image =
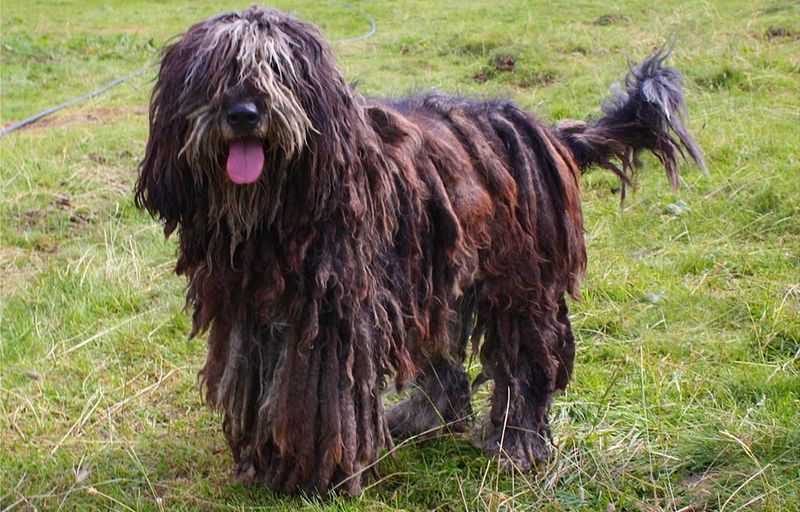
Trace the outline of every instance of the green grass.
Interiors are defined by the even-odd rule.
[[[601,97],[625,69],[626,57],[636,61],[675,34],[679,40],[672,62],[687,74],[690,124],[707,156],[709,175],[685,167],[682,191],[673,194],[653,159],[646,160],[638,188],[620,213],[616,179],[600,170],[584,176],[583,193],[590,264],[581,302],[571,306],[579,345],[575,380],[551,411],[559,449],[554,459],[534,474],[502,476],[461,437],[407,444],[379,464],[383,479],[356,500],[338,498],[328,503],[283,497],[235,483],[218,416],[202,406],[195,378],[204,358],[204,340],[186,341],[189,325],[183,306],[184,282],[171,274],[176,241],[164,241],[157,225],[133,207],[131,189],[147,135],[146,107],[159,47],[194,22],[220,10],[219,2],[8,1],[2,4],[0,50],[3,126],[144,67],[146,73],[106,94],[0,139],[0,509],[79,510],[243,509],[378,510],[800,510],[800,139],[800,4],[789,0],[705,2],[465,1],[459,9],[444,1],[342,3],[280,0],[276,5],[323,26],[332,41],[350,38],[368,31],[364,10],[376,18],[378,33],[366,42],[335,45],[344,72],[366,95],[397,95],[433,87],[479,97],[507,96],[550,121],[596,114]],[[475,402],[485,411],[485,396]]]

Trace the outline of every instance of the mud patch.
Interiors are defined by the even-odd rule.
[[[491,80],[525,89],[532,87],[549,85],[555,81],[557,77],[556,73],[543,67],[542,63],[526,53],[526,49],[518,46],[507,46],[501,48],[497,48],[491,51],[487,62],[479,67],[477,71],[471,77],[475,83],[483,84]]]
[[[800,40],[800,33],[784,27],[770,27],[765,31],[764,35],[765,39],[772,41],[775,40],[789,39]]]
[[[46,231],[56,228],[63,229],[65,224],[68,233],[75,233],[85,226],[92,223],[93,219],[89,212],[75,207],[70,197],[64,194],[56,194],[44,208],[38,208],[23,210],[15,215],[17,222],[17,231],[22,232],[31,230]],[[56,252],[53,248],[56,244],[45,244],[35,249],[45,252]]]
[[[51,128],[57,128],[74,125],[83,124],[105,125],[118,121],[122,118],[127,117],[138,117],[147,116],[148,112],[145,107],[126,108],[112,107],[100,107],[90,110],[70,113],[56,114],[40,119],[28,125],[21,128],[20,130],[27,130]],[[14,121],[3,126],[4,130],[18,121]]]
[[[516,57],[512,55],[502,54],[497,54],[492,59],[492,64],[497,71],[502,72],[513,72],[516,68]]]
[[[596,26],[607,26],[611,25],[624,24],[629,21],[629,17],[619,14],[604,14],[595,19],[592,24]]]
[[[486,72],[482,69],[477,73],[473,76],[473,80],[478,84],[482,84],[488,81],[489,77]]]

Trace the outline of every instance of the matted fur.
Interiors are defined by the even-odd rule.
[[[224,14],[195,25],[165,50],[150,108],[150,136],[136,189],[136,203],[164,221],[166,234],[179,230],[177,273],[189,277],[187,301],[194,311],[192,336],[209,329],[207,361],[201,372],[208,403],[220,411],[239,477],[286,492],[326,493],[335,487],[358,494],[364,473],[393,438],[417,434],[446,423],[455,430],[465,429],[470,412],[470,384],[461,365],[469,338],[479,341],[484,377],[494,381],[491,410],[473,438],[487,455],[499,454],[507,464],[525,470],[548,455],[548,410],[554,393],[568,385],[575,351],[564,296],[576,293],[586,262],[579,192],[579,171],[595,162],[613,168],[612,157],[631,163],[630,153],[642,149],[654,150],[672,174],[683,145],[696,160],[700,154],[680,122],[680,76],[655,56],[630,76],[628,93],[595,124],[568,122],[556,131],[507,101],[473,101],[437,93],[396,101],[366,101],[344,81],[328,44],[315,27],[276,11],[254,7],[245,12]],[[235,185],[224,172],[228,146],[239,136],[226,120],[226,106],[245,97],[258,107],[259,117],[248,136],[263,140],[265,168],[255,184]],[[419,392],[384,415],[381,393],[391,378],[398,388],[416,377]]]

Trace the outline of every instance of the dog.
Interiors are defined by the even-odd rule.
[[[275,10],[253,7],[243,12],[225,13],[197,24],[165,48],[150,104],[148,141],[135,188],[135,203],[163,222],[165,235],[178,232],[177,274],[188,278],[187,305],[193,309],[192,337],[208,330],[208,354],[200,375],[208,404],[219,412],[240,480],[262,484],[284,493],[328,494],[334,490],[359,495],[365,476],[374,473],[379,453],[399,439],[445,430],[465,432],[472,416],[470,380],[463,367],[469,341],[480,354],[482,380],[493,381],[489,414],[474,428],[473,440],[486,456],[497,457],[507,469],[526,471],[549,456],[551,434],[547,415],[554,395],[568,385],[576,352],[565,296],[576,297],[586,261],[579,183],[581,171],[596,165],[610,169],[628,184],[639,151],[650,151],[659,158],[674,185],[678,184],[678,161],[684,157],[704,166],[699,148],[682,123],[682,75],[664,64],[667,52],[661,50],[633,69],[596,122],[564,120],[552,128],[507,100],[478,101],[434,92],[393,101],[362,98],[343,78],[330,47],[316,27]],[[398,389],[413,382],[416,392],[385,412],[382,396],[391,380]]]

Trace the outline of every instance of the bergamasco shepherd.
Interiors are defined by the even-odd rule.
[[[473,440],[486,456],[497,457],[507,469],[526,471],[548,456],[551,436],[547,415],[555,393],[567,387],[576,353],[565,296],[576,296],[586,262],[579,182],[581,171],[595,164],[610,169],[627,182],[640,150],[656,154],[676,186],[678,159],[689,158],[704,166],[699,149],[682,124],[682,76],[664,63],[666,52],[657,52],[629,72],[622,87],[604,104],[604,116],[592,122],[563,121],[551,127],[508,101],[477,101],[435,92],[394,100],[365,99],[344,80],[330,47],[316,27],[275,10],[253,7],[246,11],[222,14],[195,25],[165,50],[150,106],[150,133],[136,188],[136,201],[179,237],[176,272],[188,278],[187,302],[194,310],[192,336],[208,330],[208,354],[200,374],[208,404],[220,412],[239,478],[289,493],[327,494],[336,489],[358,495],[380,452],[398,439],[442,429],[461,431],[473,427]],[[471,382],[462,366],[470,340],[480,355],[482,380],[492,380],[491,405],[483,421],[471,423]],[[398,389],[413,381],[415,390],[409,398],[385,411],[381,395],[391,380]]]

